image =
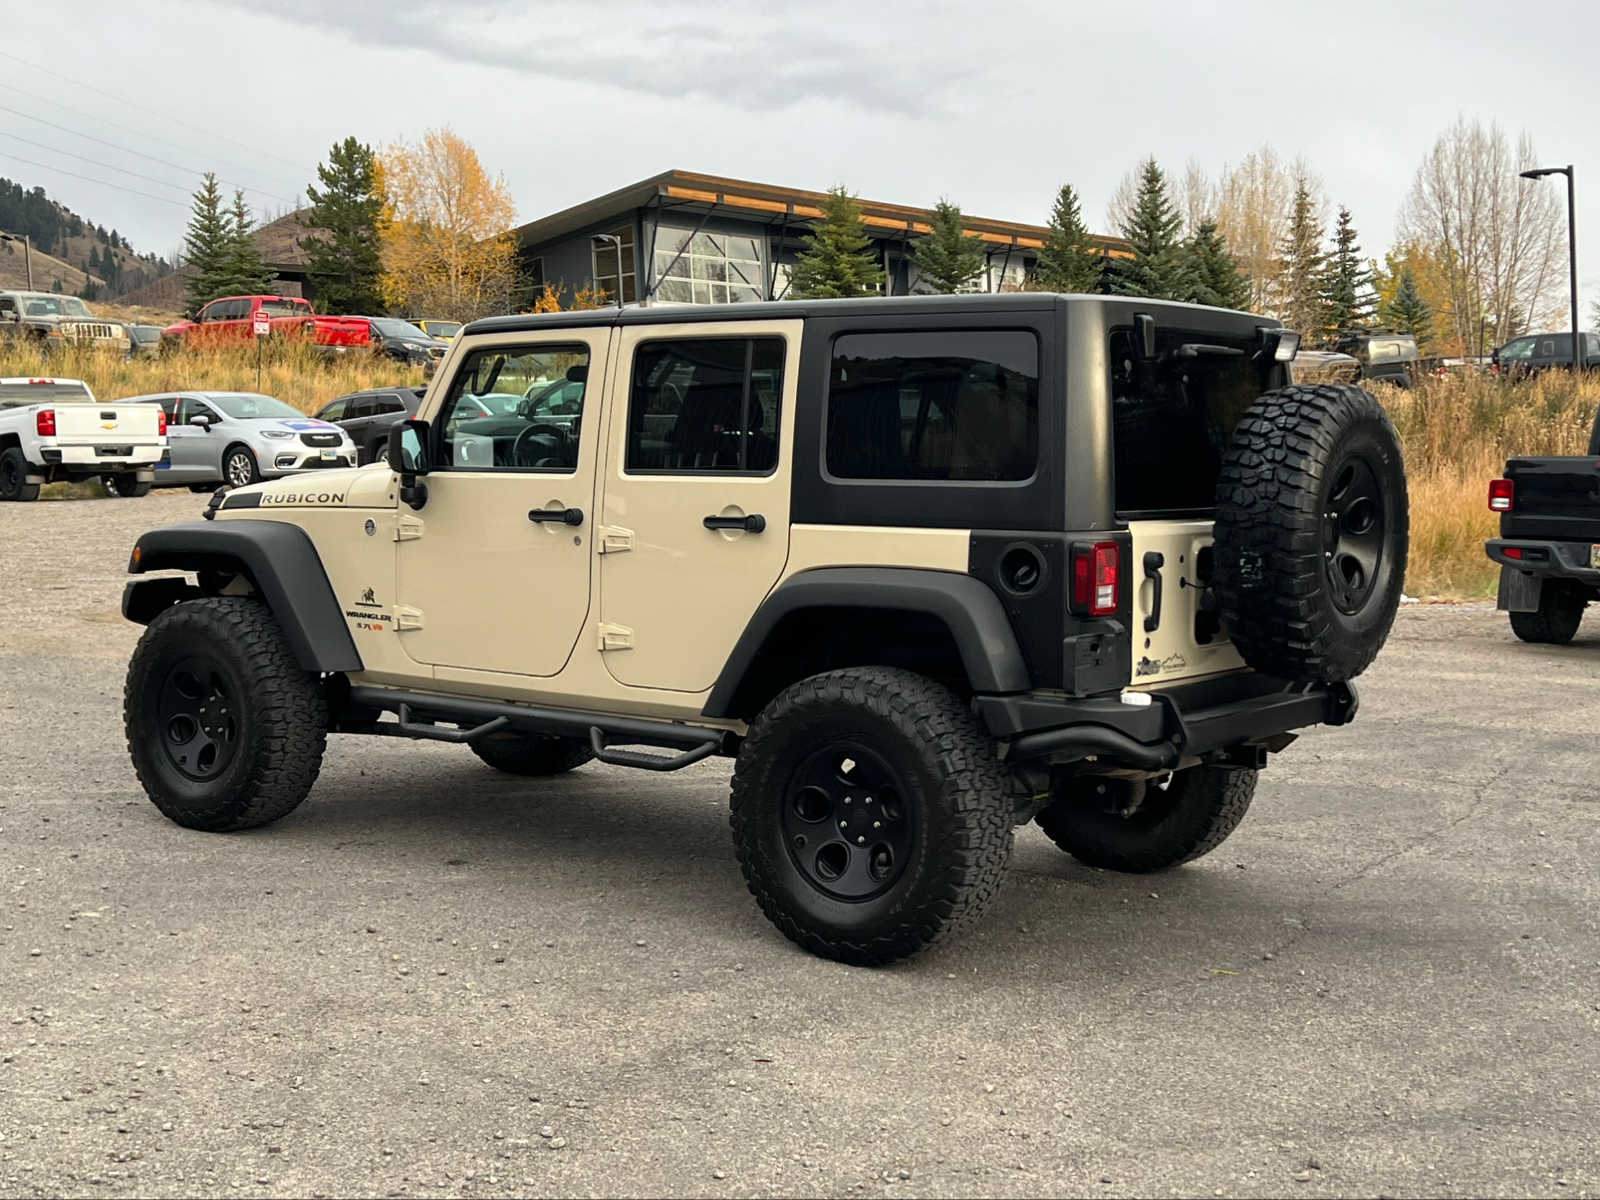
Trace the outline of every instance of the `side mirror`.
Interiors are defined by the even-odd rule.
[[[188,418],[187,425],[198,427],[205,431],[209,431],[212,422],[210,416],[203,414],[197,414]]]
[[[426,447],[428,443],[429,422],[417,419],[408,419],[395,425],[390,430],[387,455],[390,467],[400,475],[400,499],[417,511],[427,503],[428,488],[419,478],[428,473]]]

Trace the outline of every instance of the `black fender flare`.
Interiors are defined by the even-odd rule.
[[[1031,682],[1017,638],[998,597],[985,583],[975,577],[951,571],[894,567],[826,567],[797,572],[772,591],[754,614],[729,656],[707,700],[701,715],[714,718],[736,717],[742,684],[760,658],[769,636],[785,617],[808,608],[856,608],[921,613],[938,618],[951,633],[973,691],[984,695],[1029,691]]]
[[[278,621],[303,669],[316,672],[357,672],[363,667],[341,608],[312,541],[300,527],[278,521],[233,519],[221,522],[190,522],[147,532],[139,538],[129,560],[130,575],[159,570],[220,571],[245,574]],[[169,605],[202,593],[184,580],[161,578],[130,581],[123,591],[123,615],[132,622],[147,624]]]

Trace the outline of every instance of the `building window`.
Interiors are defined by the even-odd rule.
[[[662,225],[657,231],[654,250],[655,296],[662,301],[705,304],[759,301],[766,298],[763,241],[757,237],[699,232]]]
[[[620,293],[622,303],[632,303],[638,300],[634,232],[630,225],[609,231],[592,242],[592,278],[594,286],[605,291],[608,299],[614,302]],[[621,248],[619,285],[619,264],[618,243],[611,241],[611,237],[618,238]]]

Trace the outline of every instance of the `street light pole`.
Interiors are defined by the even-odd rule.
[[[15,242],[20,241],[24,245],[26,270],[28,286],[28,290],[34,290],[34,282],[31,264],[31,245],[29,237],[25,234],[21,237],[11,234],[0,234],[0,240]]]
[[[1536,179],[1555,174],[1566,175],[1569,225],[1569,276],[1572,352],[1572,367],[1575,373],[1584,366],[1580,349],[1581,343],[1575,235],[1575,195],[1574,168],[1571,163],[1563,167],[1540,168],[1520,172],[1523,178]]]

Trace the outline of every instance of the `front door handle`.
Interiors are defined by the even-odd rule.
[[[765,517],[759,514],[753,514],[746,516],[724,516],[710,515],[703,518],[703,526],[708,530],[734,530],[757,534],[763,532],[766,527]]]
[[[577,526],[582,524],[584,520],[584,512],[578,508],[556,508],[554,509],[537,509],[528,511],[528,519],[532,522],[538,523],[549,522],[558,522],[570,526]]]

